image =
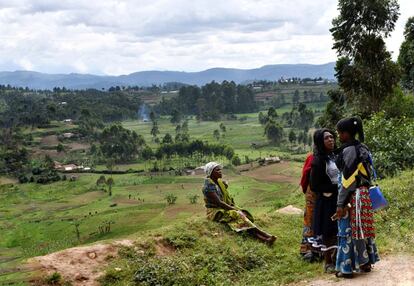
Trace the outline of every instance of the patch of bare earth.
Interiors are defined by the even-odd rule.
[[[331,285],[342,286],[402,286],[414,285],[414,257],[406,255],[389,255],[381,259],[381,261],[375,264],[371,273],[357,274],[351,279],[339,279],[332,275],[325,278],[312,281],[304,281],[292,285],[302,286],[306,285],[313,286],[327,286]]]
[[[59,144],[59,141],[57,136],[55,135],[50,135],[42,138],[40,142],[41,144],[41,146],[55,146]]]
[[[295,174],[289,175],[285,174],[287,169],[291,168],[290,163],[282,161],[282,162],[269,165],[260,167],[256,167],[244,173],[244,175],[248,176],[261,181],[270,182],[278,182],[293,183],[298,184],[298,179]]]
[[[121,240],[110,244],[98,244],[72,248],[42,256],[32,258],[28,261],[30,266],[41,270],[44,274],[46,276],[56,272],[60,273],[65,280],[70,282],[75,286],[96,286],[100,284],[96,281],[103,273],[103,268],[109,264],[109,258],[118,256],[118,250],[120,246],[132,246],[133,242],[129,240]]]
[[[157,255],[160,256],[166,256],[174,254],[174,253],[176,250],[172,245],[167,242],[164,238],[160,237],[156,237],[155,240],[155,250]]]
[[[90,144],[77,142],[71,142],[73,143],[69,143],[65,145],[70,148],[72,150],[85,150],[90,148]]]
[[[192,204],[188,205],[179,205],[181,206],[173,205],[168,207],[165,211],[165,216],[170,219],[175,219],[178,214],[183,212],[188,213],[196,214],[205,212],[205,208],[198,204]]]

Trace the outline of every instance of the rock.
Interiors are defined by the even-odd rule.
[[[74,277],[76,281],[83,281],[88,280],[90,279],[81,273],[77,273]]]
[[[95,259],[97,256],[98,255],[94,252],[90,252],[86,255],[91,259]]]
[[[299,215],[303,215],[303,210],[295,207],[291,205],[289,205],[276,211],[277,212],[283,214]]]

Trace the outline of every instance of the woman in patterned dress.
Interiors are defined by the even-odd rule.
[[[237,232],[245,231],[260,240],[271,245],[275,242],[276,237],[261,230],[254,224],[254,220],[251,214],[247,211],[236,206],[233,199],[227,190],[228,186],[222,179],[222,169],[221,165],[215,162],[210,162],[205,167],[206,174],[207,176],[203,188],[203,192],[205,203],[207,210],[207,218],[210,220],[227,224],[231,229]]]
[[[379,258],[375,242],[375,232],[372,205],[369,194],[369,188],[371,184],[371,166],[369,162],[370,153],[367,147],[363,144],[364,136],[362,122],[359,118],[353,117],[340,120],[337,125],[337,129],[341,143],[342,143],[336,164],[341,173],[340,177],[336,216],[338,220],[338,248],[336,265],[337,277],[351,278],[354,272],[370,272],[372,264],[380,260]],[[355,139],[357,134],[359,140]]]

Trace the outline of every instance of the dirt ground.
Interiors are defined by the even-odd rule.
[[[294,174],[290,174],[288,171],[291,167],[289,162],[282,162],[261,167],[258,167],[246,172],[242,174],[262,181],[269,182],[283,182],[290,183],[299,184],[298,177]]]
[[[46,276],[58,271],[66,281],[70,281],[75,286],[96,286],[100,284],[95,280],[103,274],[102,268],[108,264],[109,258],[117,256],[119,246],[131,246],[134,244],[129,240],[121,240],[110,244],[98,244],[80,247],[71,248],[43,256],[35,257],[29,260],[29,264],[30,266],[41,270]]]
[[[40,142],[41,144],[41,146],[55,146],[59,144],[59,141],[57,136],[55,135],[50,135],[42,138]]]
[[[320,279],[312,281],[304,281],[292,285],[299,286],[328,286],[330,285],[343,286],[407,286],[414,285],[414,257],[405,255],[389,255],[381,259],[381,261],[374,265],[374,267],[371,273],[361,274],[355,275],[354,279],[339,279],[332,275],[324,277]]]
[[[132,240],[120,240],[112,243],[105,244],[101,243],[92,245],[71,248],[43,256],[35,257],[30,260],[26,268],[40,270],[44,277],[57,272],[61,274],[64,280],[69,282],[74,286],[99,286],[97,280],[103,273],[104,267],[108,265],[111,259],[115,258],[118,254],[119,246],[135,246]],[[165,256],[173,254],[176,250],[161,237],[154,237],[156,255]],[[36,285],[43,283],[39,280]]]
[[[90,144],[85,143],[73,142],[71,143],[66,144],[66,146],[70,148],[70,150],[86,150],[90,148]]]

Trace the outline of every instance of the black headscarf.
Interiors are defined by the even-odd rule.
[[[326,128],[322,128],[315,131],[313,136],[314,146],[314,155],[322,156],[326,156],[328,155],[326,152],[324,142],[324,133],[327,132],[331,134],[334,138],[335,142],[335,144],[334,148],[336,148],[336,133],[331,130]]]
[[[355,137],[358,133],[358,138],[360,142],[364,142],[364,135],[362,121],[360,118],[356,117],[348,117],[350,118],[345,118],[340,120],[337,124],[336,126],[338,131],[343,132],[348,132],[355,140]]]

